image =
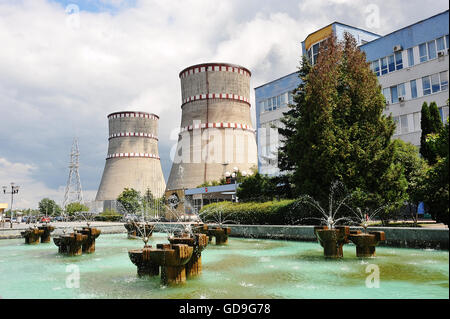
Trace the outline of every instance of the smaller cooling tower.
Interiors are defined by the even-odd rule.
[[[113,113],[108,115],[109,125],[109,144],[105,167],[100,185],[97,193],[96,200],[101,201],[107,201],[116,200],[119,195],[123,192],[124,188],[132,188],[138,191],[143,195],[147,189],[150,189],[154,197],[162,197],[165,189],[165,182],[162,171],[158,149],[158,137],[157,137],[159,117],[157,115],[143,112],[126,111]]]

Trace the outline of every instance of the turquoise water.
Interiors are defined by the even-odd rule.
[[[449,298],[449,251],[377,247],[377,257],[363,260],[356,257],[354,245],[344,245],[344,260],[324,260],[322,249],[318,243],[288,241],[230,238],[227,246],[209,245],[202,253],[203,273],[196,278],[188,280],[185,285],[174,287],[160,286],[160,277],[148,278],[137,278],[135,267],[128,258],[128,249],[141,248],[144,244],[139,240],[128,240],[125,234],[101,235],[97,240],[95,254],[70,257],[59,255],[53,242],[34,246],[24,245],[24,239],[0,240],[0,298],[148,298],[152,299],[167,298],[310,298]],[[379,272],[379,288],[366,288],[366,267],[371,264],[377,265]],[[74,274],[73,269],[79,269],[79,288],[71,288],[65,283]],[[151,239],[150,244],[167,243],[167,235],[157,232]]]

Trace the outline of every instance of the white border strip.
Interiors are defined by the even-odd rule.
[[[210,66],[205,66],[193,67],[188,69],[182,73],[181,72],[180,78],[185,78],[193,74],[207,72],[205,71],[214,72],[228,72],[237,73],[246,76],[250,77],[251,76],[249,72],[248,71],[238,67],[227,66],[215,65],[208,65]]]
[[[108,116],[108,119],[127,118],[145,118],[155,120],[159,120],[159,117],[155,116],[157,115],[152,114],[137,112],[124,112],[122,113],[116,113]]]
[[[115,153],[111,154],[108,154],[106,158],[106,159],[117,158],[124,158],[122,157],[131,158],[149,158],[156,159],[160,160],[160,157],[154,154],[144,153]]]

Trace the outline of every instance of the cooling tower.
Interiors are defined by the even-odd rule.
[[[252,127],[250,109],[250,82],[251,72],[246,68],[236,65],[221,63],[208,63],[191,66],[183,70],[180,74],[182,97],[182,112],[181,127],[173,164],[167,186],[167,190],[194,188],[206,182],[217,181],[223,178],[226,172],[232,172],[236,168],[248,172],[257,167],[257,153],[255,131]]]
[[[136,112],[128,111],[126,112],[119,112],[108,115],[109,125],[109,144],[105,167],[100,185],[97,193],[96,200],[101,201],[107,201],[116,200],[120,193],[126,188],[132,188],[144,195],[147,189],[150,189],[154,197],[162,197],[165,189],[165,183],[158,153],[158,136],[157,138],[159,116],[143,112]]]

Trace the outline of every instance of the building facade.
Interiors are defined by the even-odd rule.
[[[386,114],[392,114],[397,127],[393,138],[399,138],[416,146],[420,146],[421,127],[420,123],[421,117],[421,110],[423,102],[436,102],[444,123],[448,117],[448,106],[446,106],[448,98],[449,44],[449,12],[447,11],[401,29],[368,43],[361,45],[360,49],[366,53],[367,61],[371,63],[371,68],[376,74],[386,99]]]
[[[345,31],[352,34],[361,50],[365,52],[367,59],[377,76],[387,102],[384,114],[392,114],[397,127],[393,138],[400,138],[417,146],[420,146],[420,112],[423,102],[437,102],[442,120],[446,121],[449,112],[446,103],[448,98],[449,36],[449,10],[383,36],[337,22],[331,24],[307,36],[302,43],[302,51],[312,64],[315,64],[321,43],[333,34],[339,40],[343,40]],[[279,174],[277,163],[277,150],[282,141],[276,128],[269,131],[268,127],[281,127],[280,119],[287,110],[287,103],[292,101],[292,91],[302,82],[298,77],[298,71],[290,74],[255,88],[256,114],[258,133],[258,156],[259,172],[273,176]]]

